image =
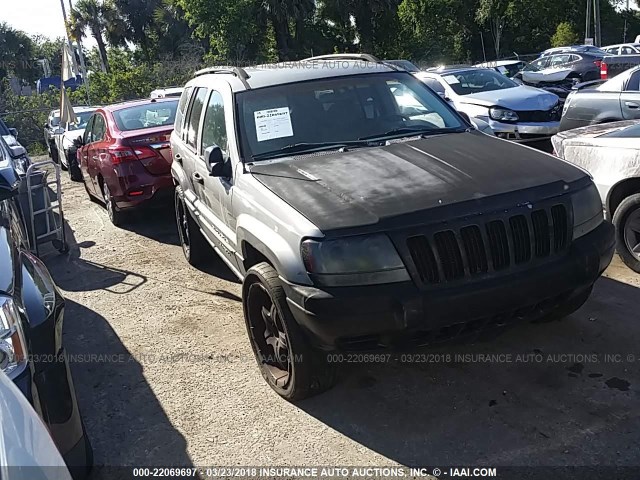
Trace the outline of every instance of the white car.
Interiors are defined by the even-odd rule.
[[[496,136],[519,142],[535,141],[548,138],[558,132],[562,107],[557,95],[537,88],[521,85],[492,69],[469,67],[460,67],[418,72],[413,74],[446,100],[457,110],[468,115],[472,121],[480,121],[488,124]]]
[[[552,138],[553,149],[557,156],[586,170],[591,174],[600,194],[606,212],[616,228],[616,236],[617,252],[626,265],[636,272],[640,273],[640,123],[637,119],[589,126],[561,132]]]
[[[63,170],[68,170],[70,175],[73,180],[82,180],[78,176],[80,173],[75,157],[75,153],[76,147],[73,142],[79,137],[82,137],[88,121],[98,107],[93,106],[87,107],[74,107],[74,112],[77,118],[78,122],[73,124],[67,123],[60,125],[64,132],[54,137],[59,157],[59,164]]]
[[[624,44],[620,44],[607,46],[602,48],[607,54],[612,55],[635,55],[640,54],[640,43],[626,43]]]
[[[71,480],[70,474],[47,429],[37,414],[22,393],[4,373],[0,370],[0,479],[5,480],[31,480],[35,478],[46,480]]]
[[[151,92],[150,97],[152,99],[160,98],[177,97],[181,96],[184,89],[183,87],[168,87],[164,88],[157,89]]]

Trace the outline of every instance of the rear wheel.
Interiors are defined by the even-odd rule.
[[[105,181],[102,185],[103,199],[110,220],[114,226],[121,226],[124,222],[125,218],[125,214],[118,210],[114,200],[110,193],[109,187]]]
[[[335,385],[335,368],[327,362],[326,356],[312,347],[292,315],[287,304],[286,297],[277,273],[273,267],[264,261],[248,270],[243,286],[243,309],[248,334],[260,371],[270,387],[286,400],[297,401],[320,393]]]
[[[78,181],[78,182],[83,180],[82,173],[76,159],[76,153],[65,152],[65,158],[67,159],[68,169],[69,176],[72,181]]]
[[[636,272],[640,273],[640,194],[635,194],[624,199],[615,211],[613,222],[616,228],[616,246],[618,254],[626,265]]]
[[[193,219],[186,205],[182,188],[179,185],[175,190],[175,210],[177,227],[183,252],[189,264],[195,267],[204,265],[213,252],[197,224]]]

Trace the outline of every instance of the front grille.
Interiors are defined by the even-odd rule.
[[[519,121],[524,122],[531,122],[542,123],[546,122],[559,121],[561,117],[561,108],[555,107],[550,110],[540,110],[520,111],[516,111]]]
[[[534,210],[526,213],[498,219],[492,219],[480,224],[464,225],[428,234],[411,235],[406,241],[408,252],[422,284],[436,284],[450,282],[479,275],[503,271],[557,254],[567,248],[570,238],[570,228],[566,205],[560,204],[546,209]]]

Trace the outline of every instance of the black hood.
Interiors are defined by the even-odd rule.
[[[543,186],[547,197],[562,194],[566,184],[588,177],[584,172],[550,155],[477,132],[470,132],[437,136],[380,147],[287,158],[269,163],[258,163],[251,166],[251,172],[259,181],[302,214],[323,231],[351,228],[383,223],[390,219],[468,201],[480,202],[485,198]],[[521,195],[514,202],[534,201]]]

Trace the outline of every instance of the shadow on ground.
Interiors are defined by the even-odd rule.
[[[627,355],[640,354],[637,346],[640,339],[639,289],[603,277],[599,282],[592,297],[582,309],[558,323],[521,325],[490,342],[443,347],[422,352],[425,356],[401,357],[389,363],[346,364],[341,369],[342,383],[327,393],[300,403],[299,408],[353,440],[397,462],[408,465],[638,465],[640,418],[638,396],[640,377],[637,360],[627,362]],[[489,360],[479,355],[494,355]]]

